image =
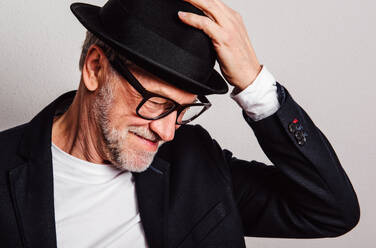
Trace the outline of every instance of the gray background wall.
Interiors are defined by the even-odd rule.
[[[248,247],[274,248],[355,247],[369,248],[374,247],[372,240],[375,234],[376,209],[375,188],[375,170],[376,155],[374,143],[376,139],[374,110],[375,72],[376,17],[374,13],[376,9],[375,0],[318,0],[312,1],[292,0],[276,1],[268,0],[258,1],[224,0],[225,3],[242,14],[254,47],[259,59],[289,91],[293,97],[309,114],[318,127],[324,132],[334,147],[357,192],[361,206],[361,219],[359,225],[351,232],[341,237],[333,239],[303,240],[257,238],[246,238]],[[17,0],[1,0],[0,5],[0,130],[28,121],[43,107],[60,94],[77,87],[79,79],[78,63],[80,48],[84,35],[84,30],[68,9],[73,1],[39,0],[35,1]],[[198,121],[209,130],[224,148],[230,148],[237,157],[270,163],[259,147],[257,141],[241,116],[241,112],[237,105],[227,96],[215,96],[210,98],[214,103],[214,107]],[[106,1],[100,0],[91,0],[92,4],[101,5]]]

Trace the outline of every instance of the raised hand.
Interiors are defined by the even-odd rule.
[[[207,34],[211,39],[215,49],[222,74],[229,83],[241,90],[245,88],[253,82],[262,68],[258,61],[254,50],[252,46],[242,19],[241,15],[229,7],[219,0],[182,0],[190,3],[204,12],[207,17],[188,12],[178,11],[179,18],[185,23],[201,30]]]

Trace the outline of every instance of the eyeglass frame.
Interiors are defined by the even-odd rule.
[[[204,112],[209,109],[212,105],[208,99],[203,95],[198,95],[197,97],[202,103],[180,104],[172,99],[149,91],[145,89],[142,85],[129,70],[126,65],[123,64],[116,54],[112,60],[110,60],[107,55],[108,60],[111,65],[121,76],[125,78],[128,82],[143,98],[136,108],[136,114],[141,118],[147,120],[157,120],[165,117],[176,110],[177,112],[176,121],[175,123],[179,125],[184,125],[192,121],[198,117]],[[174,105],[174,107],[162,114],[156,117],[152,118],[147,117],[140,115],[139,111],[144,104],[152,97],[157,97],[165,99],[171,101]],[[180,123],[178,122],[178,118],[181,113],[187,108],[192,106],[202,106],[203,108],[197,115],[187,120]]]

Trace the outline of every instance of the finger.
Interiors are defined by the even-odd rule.
[[[226,18],[223,18],[228,16],[228,13],[224,13],[225,9],[217,3],[217,0],[182,0],[189,3],[204,12],[204,14],[217,23],[222,26],[227,24],[228,22]]]
[[[185,23],[203,31],[213,40],[218,41],[218,37],[221,37],[221,32],[220,28],[217,23],[213,22],[212,20],[207,17],[188,12],[179,11],[178,14],[180,19]]]
[[[231,8],[222,1],[220,0],[212,0],[216,2],[216,3],[221,9],[225,10],[230,13],[234,10]]]

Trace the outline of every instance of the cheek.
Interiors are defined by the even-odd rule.
[[[122,118],[125,116],[129,117],[133,116],[137,116],[135,111],[137,106],[137,102],[135,98],[136,97],[131,96],[127,90],[122,87],[116,87],[115,91],[115,95],[112,102],[111,113],[112,111],[112,118]]]
[[[146,125],[150,122],[139,117],[136,113],[136,109],[138,105],[138,101],[131,99],[125,100],[127,99],[122,99],[121,101],[117,100],[114,100],[113,105],[111,108],[108,116],[112,126],[119,130],[123,129],[130,126],[142,126]]]

